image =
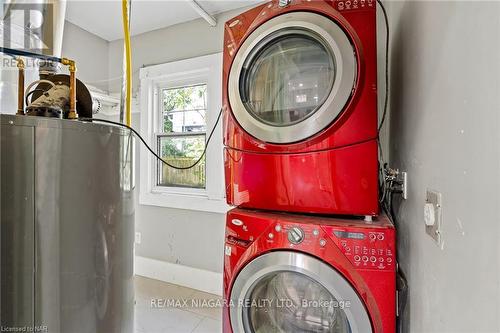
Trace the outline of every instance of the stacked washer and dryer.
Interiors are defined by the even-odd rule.
[[[376,6],[375,0],[273,0],[228,21],[225,26],[223,76],[224,132],[226,192],[228,203],[238,207],[227,213],[224,278],[224,295],[227,305],[224,309],[223,332],[394,332],[396,315],[396,285],[395,229],[387,217],[379,212],[378,191],[378,156]]]

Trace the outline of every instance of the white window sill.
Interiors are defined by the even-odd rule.
[[[228,205],[224,199],[216,199],[210,198],[206,195],[183,194],[179,193],[152,192],[139,195],[139,203],[142,205],[189,210],[219,213],[225,214],[232,207]]]

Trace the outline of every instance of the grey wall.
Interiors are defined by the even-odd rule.
[[[136,175],[135,224],[136,232],[141,232],[141,243],[135,245],[135,255],[144,257],[221,273],[223,265],[223,257],[225,214],[159,207],[139,204],[140,174],[140,152],[139,141],[137,141],[136,150]],[[132,127],[140,129],[140,114],[134,113],[132,117]],[[99,117],[101,118],[118,121],[118,117]]]
[[[104,90],[108,90],[108,42],[103,39],[84,30],[66,20],[64,29],[62,55],[65,57],[75,60],[77,65],[77,75],[79,79],[86,83]]]
[[[392,31],[391,102],[391,153],[392,165],[409,172],[409,199],[398,204],[400,265],[408,276],[410,289],[409,314],[410,332],[500,332],[500,248],[498,239],[500,235],[499,207],[500,153],[499,99],[500,55],[500,4],[496,2],[452,2],[387,2]],[[438,248],[424,230],[423,206],[427,187],[443,193],[443,248]]]
[[[229,19],[244,11],[244,9],[240,10],[223,13],[217,16],[218,23],[216,27],[210,27],[205,20],[199,19],[192,21],[145,33],[132,38],[133,56],[132,55],[134,73],[133,80],[134,91],[136,91],[139,85],[139,69],[144,66],[158,64],[221,52],[223,41],[223,24]],[[109,78],[111,78],[109,89],[117,93],[120,89],[120,77],[122,69],[123,40],[110,42],[109,59]]]
[[[499,96],[500,54],[498,39],[500,28],[500,4],[493,2],[428,2],[392,1],[387,3],[391,27],[391,117],[386,129],[390,129],[390,151],[386,151],[386,160],[390,156],[392,165],[409,172],[409,199],[400,203],[397,199],[399,227],[399,250],[401,265],[409,280],[410,296],[408,311],[410,332],[500,332],[500,242],[496,241],[500,234],[498,208],[500,204]],[[219,272],[221,271],[224,215],[137,205],[136,227],[142,234],[142,243],[135,248],[137,255]],[[238,13],[234,12],[219,16],[219,27],[211,28],[201,19],[134,37],[134,90],[137,94],[139,68],[144,65],[173,61],[218,52],[222,50],[222,22]],[[109,86],[112,92],[119,91],[121,69],[122,41],[109,43],[107,70],[102,67],[96,72],[93,64],[96,52],[86,46],[79,65],[81,77],[86,80],[99,80],[102,73],[111,80]],[[424,232],[423,207],[427,187],[443,192],[443,226],[444,248],[438,248]],[[140,129],[139,115],[133,115],[133,126]],[[383,81],[379,80],[379,92],[383,95]],[[73,44],[74,50],[83,47],[84,43]],[[102,50],[102,44],[97,40],[95,49]]]
[[[136,255],[222,273],[225,216],[221,214],[140,205],[136,199],[136,230],[142,234],[141,244],[136,244]],[[223,25],[225,21],[237,15],[245,9],[223,13],[217,16],[218,23],[217,27],[210,27],[204,20],[199,19],[132,37],[133,57],[133,94],[138,97],[139,81],[139,69],[144,66],[168,62],[221,52],[223,41]],[[76,58],[79,71],[79,79],[116,94],[120,91],[122,67],[123,40],[115,41],[109,43],[66,21],[63,49],[65,56]],[[133,114],[133,128],[140,129],[140,114]],[[137,193],[139,190],[139,163],[137,163]],[[141,158],[137,148],[137,160]],[[110,117],[112,121],[119,117]]]
[[[136,246],[136,255],[222,273],[225,216],[223,214],[137,205],[136,212],[136,230],[142,233],[142,242]],[[139,84],[139,69],[143,66],[168,62],[216,53],[222,51],[223,37],[223,25],[226,20],[235,16],[243,10],[227,12],[217,16],[218,23],[217,27],[210,27],[204,20],[200,19],[135,36],[132,40],[133,53],[134,89],[134,95],[137,95]],[[109,88],[111,92],[118,92],[120,88],[121,63],[123,48],[123,41],[115,41],[110,43],[109,56],[109,77],[111,78]],[[135,128],[140,128],[139,114],[133,117],[133,124]],[[139,189],[139,170],[137,170],[137,192]]]

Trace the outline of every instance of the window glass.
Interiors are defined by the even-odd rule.
[[[205,135],[197,135],[185,137],[181,136],[169,137],[159,137],[159,143],[160,155],[167,163],[180,167],[186,167],[191,165],[202,155],[205,144]],[[159,186],[205,188],[205,157],[194,168],[186,170],[180,170],[172,168],[162,163],[159,176]]]
[[[196,162],[202,154],[205,147],[206,134],[207,86],[203,84],[162,90],[162,133],[158,135],[158,153],[167,163],[180,167],[187,167]],[[159,162],[158,173],[158,186],[204,188],[206,183],[205,158],[203,160],[193,168],[185,170],[177,170]]]
[[[240,80],[240,93],[247,111],[258,120],[273,126],[289,126],[304,120],[320,108],[331,92],[335,77],[335,65],[333,56],[323,40],[314,33],[307,30],[297,30],[293,32],[278,32],[261,42],[262,46],[257,46],[253,55],[251,54],[245,63]]]
[[[196,85],[162,90],[163,118],[164,119],[162,132],[166,133],[201,132],[206,132],[206,123],[205,118],[207,106],[207,85]]]

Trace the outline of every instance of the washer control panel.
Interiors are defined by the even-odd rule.
[[[310,224],[286,223],[277,223],[271,228],[266,236],[267,242],[275,242],[285,244],[292,248],[308,248],[315,247],[324,248],[327,243],[324,237],[323,232],[319,226]]]
[[[335,243],[350,262],[356,267],[366,269],[389,270],[394,270],[396,266],[394,231],[393,229],[369,229],[365,228],[357,230],[337,227],[330,227],[327,231]]]

